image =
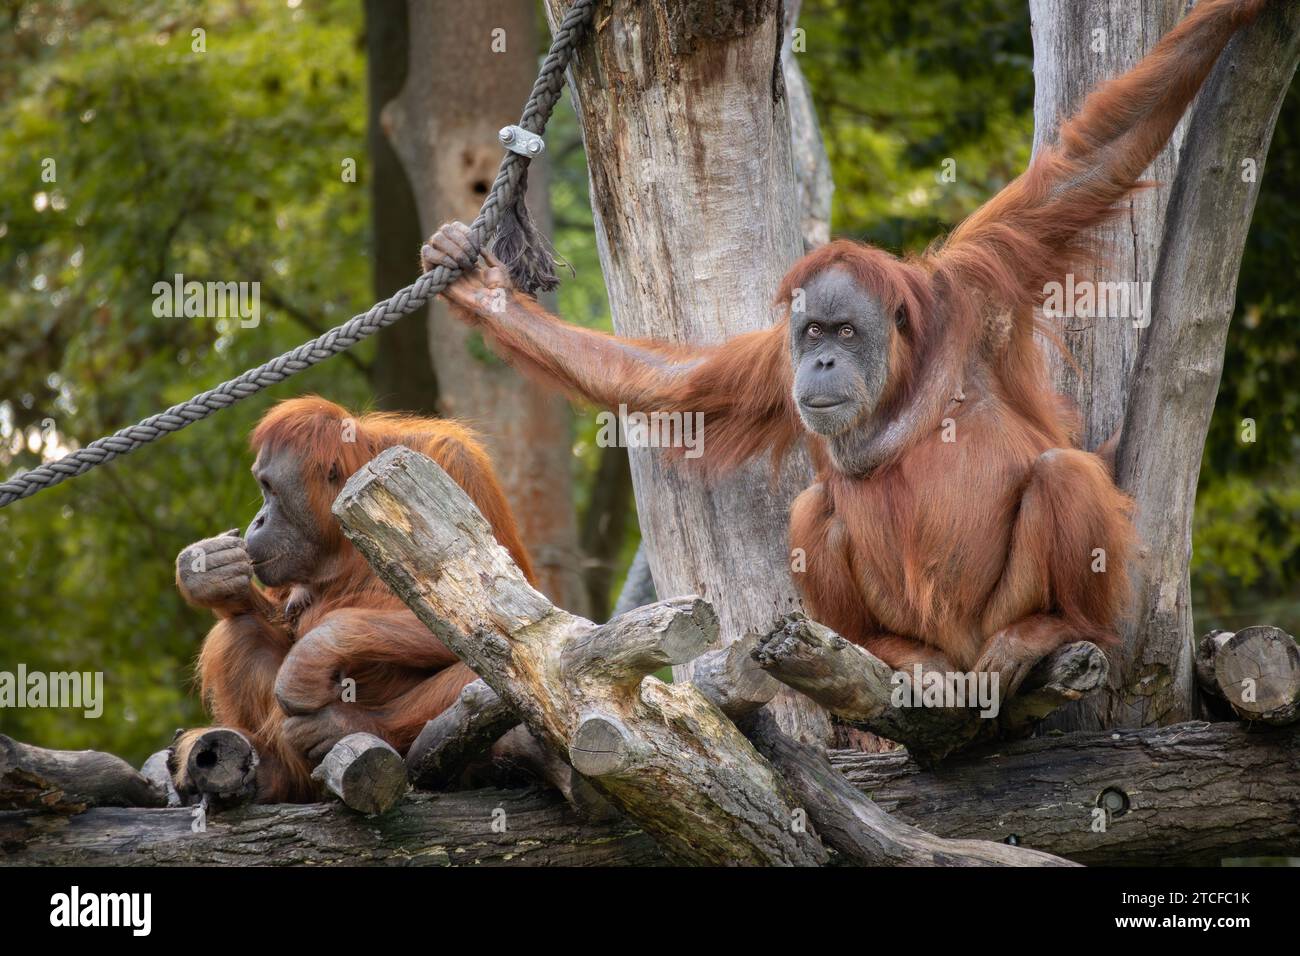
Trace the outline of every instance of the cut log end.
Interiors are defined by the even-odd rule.
[[[256,750],[245,736],[236,730],[225,728],[214,728],[203,733],[194,742],[186,762],[186,775],[188,783],[197,792],[226,801],[245,799],[253,795],[256,788],[256,770],[259,760]]]
[[[744,718],[760,709],[775,697],[781,685],[759,667],[754,655],[758,642],[758,636],[751,634],[722,648],[708,651],[694,662],[691,680],[700,691],[733,720]]]
[[[1214,631],[1203,639],[1198,650],[1197,673],[1203,690],[1213,697],[1226,701],[1236,715],[1245,720],[1280,726],[1300,720],[1300,648],[1289,634],[1276,627],[1252,626],[1237,632]]]
[[[627,612],[596,628],[586,637],[573,642],[564,654],[564,669],[572,679],[613,686],[634,687],[646,676],[668,666],[683,664],[695,659],[719,638],[719,623],[717,614],[708,602],[696,596],[687,596],[643,606]]]
[[[691,596],[663,603],[671,612],[660,626],[663,635],[658,639],[658,645],[662,650],[667,665],[683,664],[695,659],[719,637],[719,621],[715,611],[710,603],[698,597]]]
[[[356,733],[342,738],[330,751],[311,776],[352,809],[368,815],[381,814],[395,806],[407,790],[406,764],[398,752],[384,741],[370,734]]]
[[[617,773],[629,768],[633,761],[634,746],[631,734],[625,726],[615,718],[601,716],[588,718],[582,721],[575,733],[569,748],[570,763],[578,772],[590,777],[599,777]]]

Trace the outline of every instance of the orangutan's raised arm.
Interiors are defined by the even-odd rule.
[[[1029,169],[956,228],[937,255],[941,265],[961,280],[984,290],[1004,308],[1034,304],[1045,283],[1058,278],[1078,252],[1080,233],[1108,218],[1161,151],[1231,37],[1255,19],[1270,0],[1201,0],[1192,12],[1129,72],[1104,84],[1088,96],[1078,113],[1062,126],[1057,144],[1042,150]]]

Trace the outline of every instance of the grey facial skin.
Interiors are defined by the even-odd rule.
[[[307,497],[305,483],[301,480],[297,458],[292,452],[267,453],[263,448],[253,465],[252,472],[261,487],[264,503],[248,528],[245,545],[257,577],[264,585],[274,587],[310,582],[313,572],[326,557],[326,551]]]
[[[804,289],[804,309],[790,315],[791,355],[794,372],[793,397],[801,419],[810,431],[828,437],[843,434],[864,420],[875,409],[885,389],[891,328],[895,320],[843,270],[834,269],[818,274]]]

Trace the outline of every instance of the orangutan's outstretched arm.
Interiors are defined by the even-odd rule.
[[[716,468],[735,464],[769,448],[785,450],[801,431],[792,399],[786,323],[736,337],[720,345],[695,347],[625,339],[566,323],[511,288],[506,271],[495,264],[483,269],[476,263],[442,293],[458,316],[481,329],[493,350],[532,378],[567,395],[607,407],[625,406],[628,413],[677,413],[702,415],[708,464]],[[452,222],[438,231],[422,249],[425,270],[440,264],[467,264],[467,227]]]

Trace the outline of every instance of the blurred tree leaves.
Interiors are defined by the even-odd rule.
[[[1025,167],[1032,143],[1032,61],[1027,4],[1005,0],[930,0],[914,3],[897,0],[807,0],[799,24],[808,32],[800,63],[810,85],[836,182],[833,230],[896,250],[918,251],[984,201]],[[956,161],[956,181],[940,182],[944,160]]]
[[[40,462],[37,431],[44,421],[52,443],[83,443],[239,374],[369,304],[360,9],[348,0],[301,6],[251,0],[237,3],[31,3],[11,9],[0,76],[0,149],[8,174],[0,183],[0,328],[5,359],[0,369],[0,461],[6,473]],[[181,603],[172,584],[174,556],[190,541],[245,523],[256,507],[245,436],[273,400],[313,389],[353,405],[368,402],[364,379],[348,361],[333,361],[148,449],[0,513],[0,666],[104,671],[107,701],[99,721],[65,710],[0,710],[0,730],[63,747],[96,746],[139,760],[168,741],[174,728],[204,719],[190,687],[193,656],[211,620]],[[154,317],[152,286],[177,274],[202,281],[260,281],[300,317],[261,301],[261,323],[252,329],[232,321]],[[361,183],[342,182],[342,161],[357,159]],[[42,160],[53,159],[56,182],[42,182]],[[195,28],[205,31],[206,52],[192,52]]]

